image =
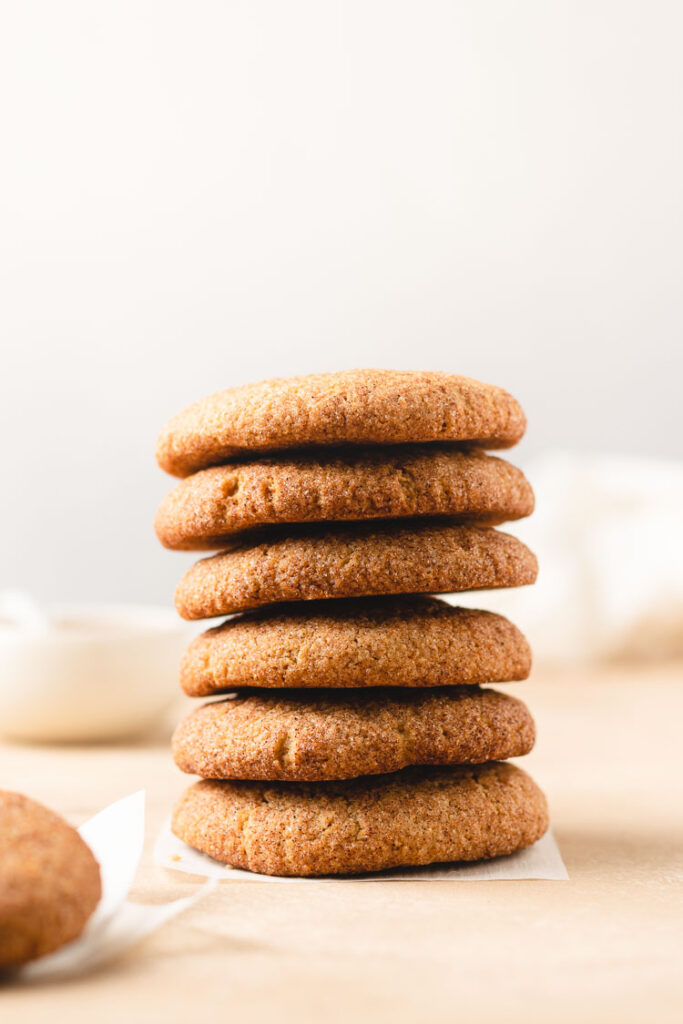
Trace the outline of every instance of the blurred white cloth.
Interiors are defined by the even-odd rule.
[[[524,468],[537,496],[536,510],[531,518],[501,528],[518,536],[538,555],[540,570],[536,586],[459,596],[455,603],[497,610],[511,618],[528,636],[538,660],[551,661],[628,658],[663,659],[683,655],[683,464],[638,458],[561,453],[550,453],[528,461]]]

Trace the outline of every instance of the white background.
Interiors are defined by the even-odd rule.
[[[161,550],[150,528],[155,507],[168,483],[152,460],[156,432],[170,414],[209,391],[266,376],[363,365],[447,369],[503,384],[523,402],[531,424],[518,458],[550,448],[681,456],[683,177],[681,49],[683,6],[678,3],[612,0],[302,2],[24,0],[2,5],[0,33],[0,289],[2,500],[0,507],[0,585],[24,587],[47,600],[127,599],[170,603],[173,584],[190,560]]]

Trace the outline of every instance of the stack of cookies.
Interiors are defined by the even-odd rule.
[[[178,837],[222,862],[260,873],[303,876],[377,871],[402,866],[487,858],[511,853],[536,841],[548,828],[545,797],[525,772],[505,762],[532,749],[534,722],[522,701],[481,684],[525,679],[531,666],[528,644],[514,625],[495,613],[459,608],[429,595],[532,584],[537,560],[519,540],[493,527],[533,511],[533,492],[520,470],[482,449],[511,447],[524,434],[525,418],[517,402],[502,389],[446,373],[362,370],[262,382],[214,394],[173,418],[161,434],[156,455],[162,468],[183,479],[161,504],[155,523],[162,544],[178,550],[218,550],[195,564],[176,588],[176,608],[187,620],[231,616],[193,641],[183,661],[180,680],[187,695],[223,698],[199,707],[175,731],[172,751],[180,769],[201,777],[176,804],[171,827]]]

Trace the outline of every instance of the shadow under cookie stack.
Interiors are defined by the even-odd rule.
[[[162,503],[154,523],[161,542],[170,549],[219,551],[193,565],[176,589],[176,608],[186,620],[231,616],[193,641],[181,666],[181,686],[191,697],[223,696],[194,710],[175,730],[172,753],[181,770],[202,777],[178,800],[171,823],[175,834],[193,847],[231,866],[267,874],[297,876],[362,873],[441,862],[468,861],[508,854],[534,843],[548,829],[546,799],[528,775],[506,759],[526,754],[534,743],[534,722],[522,701],[480,684],[526,679],[530,670],[530,649],[518,629],[497,613],[459,608],[429,595],[533,584],[537,560],[521,542],[493,526],[531,514],[534,493],[519,469],[482,451],[516,444],[526,425],[518,403],[502,389],[445,373],[361,370],[268,381],[224,391],[197,403],[172,419],[160,436],[156,455],[161,468],[183,479]]]

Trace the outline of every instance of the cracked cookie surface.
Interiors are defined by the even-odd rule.
[[[304,876],[374,872],[397,867],[488,858],[511,853],[534,843],[548,828],[547,804],[543,793],[524,771],[508,763],[491,762],[483,765],[447,768],[409,768],[393,774],[340,782],[284,783],[203,780],[190,787],[179,799],[171,819],[174,834],[195,848],[231,866],[271,875]]]
[[[185,772],[206,778],[299,781],[341,780],[366,775],[391,773],[412,765],[475,764],[521,756],[531,751],[535,736],[534,722],[526,706],[519,700],[488,688],[462,687],[433,690],[315,691],[264,691],[242,694],[195,709],[175,730],[172,747],[176,765]]]
[[[288,688],[314,687],[341,688],[389,686],[422,687],[520,680],[528,678],[531,665],[531,651],[523,634],[503,616],[487,611],[455,607],[437,598],[412,595],[399,597],[365,598],[280,605],[240,614],[194,638],[182,660],[180,675],[181,686],[188,696],[205,696],[243,687]]]
[[[162,430],[157,443],[157,462],[168,473],[182,477],[235,456],[248,457],[250,453],[346,444],[392,444],[422,442],[459,442],[490,448],[506,448],[521,440],[527,421],[517,401],[503,389],[461,376],[439,372],[359,369],[334,373],[272,379],[237,387],[208,396],[173,417]]]
[[[427,445],[315,454],[298,453],[295,457],[264,458],[254,462],[228,464],[199,471],[179,483],[161,502],[155,520],[156,534],[165,546],[179,550],[220,549],[227,538],[239,532],[273,524],[348,521],[433,516],[447,516],[490,525],[527,516],[533,511],[534,495],[522,472],[504,460],[483,454]]]
[[[408,523],[391,523],[291,528],[287,534],[274,530],[269,539],[255,544],[244,543],[198,562],[187,572],[176,589],[175,608],[185,619],[201,619],[280,602],[409,593],[441,593],[518,586],[535,582],[537,571],[536,558],[520,540],[493,529],[411,519]]]

